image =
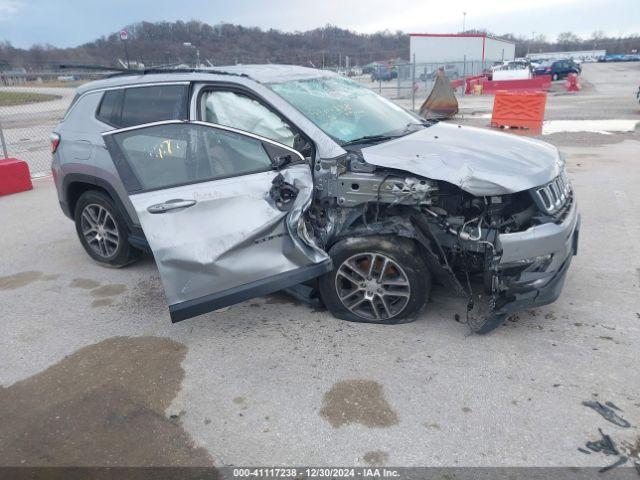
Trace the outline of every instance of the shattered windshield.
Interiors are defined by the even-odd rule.
[[[301,112],[327,134],[342,144],[370,137],[394,136],[409,133],[408,127],[412,125],[421,125],[424,120],[400,107],[364,86],[342,77],[319,77],[311,79],[271,84],[270,88]]]

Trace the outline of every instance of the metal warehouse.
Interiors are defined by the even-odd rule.
[[[515,55],[515,43],[483,34],[445,34],[411,33],[410,38],[410,53],[412,61],[419,63],[435,63],[469,61],[490,64],[494,62],[513,60]]]

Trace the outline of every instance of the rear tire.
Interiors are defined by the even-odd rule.
[[[429,297],[431,286],[431,276],[424,263],[414,242],[406,238],[391,236],[370,236],[344,239],[335,244],[329,251],[335,269],[319,279],[319,291],[323,302],[329,311],[336,317],[347,321],[384,324],[398,324],[413,321],[425,305]]]
[[[88,255],[101,265],[119,268],[135,261],[140,257],[141,251],[131,246],[128,240],[130,232],[122,214],[115,206],[111,198],[102,192],[95,190],[91,190],[83,193],[76,203],[74,217],[77,233],[81,243]]]

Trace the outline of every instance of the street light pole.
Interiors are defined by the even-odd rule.
[[[468,13],[464,12],[463,11],[463,16],[462,33],[466,32],[465,31],[465,27],[466,15]]]

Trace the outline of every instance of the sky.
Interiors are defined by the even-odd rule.
[[[8,40],[13,46],[26,48],[34,44],[51,44],[58,47],[73,47],[119,30],[126,25],[140,21],[199,20],[212,25],[221,22],[279,29],[285,31],[302,31],[330,24],[359,32],[368,33],[384,30],[420,33],[454,33],[462,30],[463,16],[466,29],[484,29],[497,34],[512,33],[528,37],[543,34],[550,40],[554,40],[560,32],[570,31],[587,38],[597,29],[614,36],[640,33],[640,0],[523,0],[517,1],[495,0],[457,0],[453,2],[442,0],[286,0],[184,0],[176,1],[146,0],[0,0],[0,40]]]

